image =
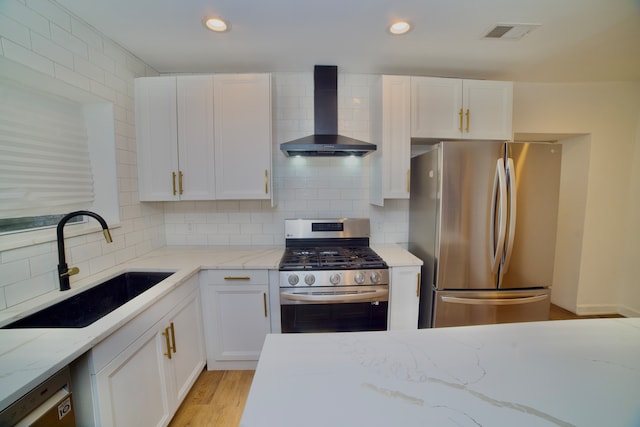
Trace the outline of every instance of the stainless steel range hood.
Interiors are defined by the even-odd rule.
[[[357,156],[361,157],[376,150],[376,145],[341,135],[337,131],[338,126],[337,85],[337,66],[325,66],[315,65],[314,70],[314,120],[315,134],[281,144],[280,148],[286,156]]]

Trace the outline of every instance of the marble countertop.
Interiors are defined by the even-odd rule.
[[[266,339],[241,422],[241,427],[388,426],[544,426],[616,426],[625,427],[640,426],[640,318],[554,321],[401,331],[321,334],[297,334],[269,335]]]
[[[159,249],[139,258],[83,279],[72,282],[72,289],[64,292],[54,291],[19,305],[0,312],[0,327],[40,309],[72,296],[122,272],[139,270],[158,271],[176,271],[173,275],[143,294],[85,328],[71,329],[0,329],[0,411],[63,367],[80,356],[144,310],[203,269],[277,269],[284,248],[267,246],[171,246]],[[420,260],[396,245],[382,245],[376,248],[390,266],[421,265]]]

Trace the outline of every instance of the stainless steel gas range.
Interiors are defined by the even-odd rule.
[[[370,224],[368,219],[342,219],[294,219],[285,221],[286,248],[280,263],[280,300],[282,332],[339,332],[387,330],[389,275],[388,266],[369,246]]]

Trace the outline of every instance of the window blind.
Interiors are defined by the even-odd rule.
[[[91,207],[94,197],[93,179],[89,153],[87,132],[81,105],[58,97],[0,80],[0,218],[9,218],[58,214]]]

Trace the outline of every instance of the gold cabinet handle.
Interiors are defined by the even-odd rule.
[[[420,295],[420,291],[421,277],[421,273],[418,273],[417,276],[417,284],[416,295],[419,299]]]
[[[263,298],[264,314],[265,318],[268,317],[267,302],[267,297],[266,293],[263,293]]]
[[[470,111],[468,108],[466,111],[466,130],[467,134],[469,132],[470,124]]]
[[[183,172],[181,171],[179,171],[179,194],[182,195],[183,193]]]
[[[176,187],[176,173],[174,172],[172,172],[172,177],[173,195],[175,196],[177,194]]]
[[[265,169],[264,178],[265,190],[265,194],[268,194],[268,185],[269,181],[268,176],[268,170]]]
[[[175,335],[174,324],[175,323],[171,322],[169,327],[171,336],[171,343],[172,341],[171,350],[174,352],[172,353],[176,353],[176,344]]]
[[[226,281],[248,281],[252,279],[248,276],[227,276],[223,278]]]
[[[410,180],[411,182],[410,175],[410,169],[407,170],[406,185],[406,192],[409,193],[410,193]]]
[[[459,113],[459,130],[462,134],[463,128],[463,110],[464,109],[460,108]]]
[[[168,357],[168,359],[172,359],[171,353],[172,347],[171,348],[170,338],[169,327],[167,327],[162,334],[165,338],[165,342],[167,351],[163,353],[164,355]]]

